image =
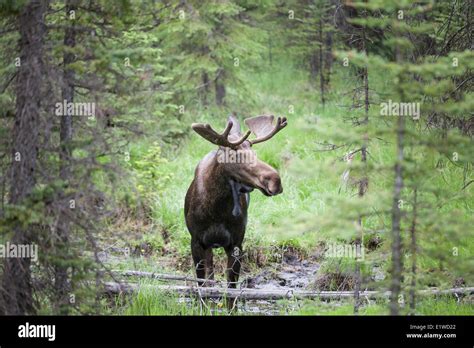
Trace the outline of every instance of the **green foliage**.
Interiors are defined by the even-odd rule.
[[[196,104],[193,99],[199,97],[205,106],[209,103],[211,89],[219,83],[225,85],[230,96],[228,101],[233,105],[251,96],[243,91],[246,85],[240,73],[242,68],[251,69],[256,66],[256,60],[260,58],[260,51],[262,47],[259,42],[262,35],[245,14],[246,9],[231,1],[209,1],[205,3],[198,1],[189,1],[184,5],[176,5],[165,11],[163,17],[167,24],[156,29],[156,34],[161,43],[165,53],[167,63],[172,69],[172,77],[171,85],[174,91],[174,99],[187,106],[192,103],[194,108]]]
[[[132,153],[131,159],[129,163],[132,169],[136,174],[137,184],[136,188],[140,195],[147,200],[151,201],[156,198],[159,193],[162,192],[166,185],[172,178],[171,173],[167,173],[164,168],[164,165],[169,162],[166,158],[162,157],[162,153],[161,148],[158,142],[153,142],[144,152],[142,156]]]

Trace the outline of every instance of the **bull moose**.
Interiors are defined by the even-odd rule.
[[[257,159],[251,146],[268,140],[287,125],[287,119],[279,116],[276,121],[274,115],[263,115],[246,119],[245,123],[249,129],[246,133],[242,135],[240,124],[234,116],[229,117],[225,130],[220,134],[213,130],[209,124],[194,123],[191,128],[207,141],[219,146],[218,149],[207,154],[199,163],[195,171],[195,175],[185,197],[185,218],[187,227],[191,235],[191,252],[199,285],[203,286],[208,285],[202,279],[214,279],[213,258],[213,248],[223,247],[227,255],[227,277],[228,287],[235,288],[239,276],[241,265],[242,247],[247,221],[247,211],[249,204],[249,193],[255,189],[259,189],[265,196],[274,196],[280,194],[283,190],[280,177],[277,171],[268,164]],[[227,158],[221,155],[230,152],[232,156]],[[255,139],[249,140],[250,133],[255,134]],[[238,160],[240,154],[246,161]]]

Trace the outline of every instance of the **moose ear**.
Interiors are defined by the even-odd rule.
[[[232,122],[232,127],[229,134],[231,136],[237,136],[237,137],[241,135],[241,130],[240,123],[237,118],[235,112],[228,117],[228,122]]]

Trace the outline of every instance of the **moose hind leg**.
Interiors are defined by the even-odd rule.
[[[196,277],[200,279],[205,279],[206,277],[206,253],[204,249],[198,241],[192,241],[191,244],[191,249],[193,261],[196,273]],[[198,283],[199,286],[203,286],[205,281],[199,280]]]
[[[206,279],[213,280],[214,280],[214,276],[213,257],[213,249],[211,248],[209,248],[205,250],[205,261],[206,275]]]

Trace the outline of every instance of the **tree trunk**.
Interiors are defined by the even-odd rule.
[[[66,187],[68,187],[71,179],[71,145],[73,129],[72,115],[66,114],[61,116],[60,131],[60,179],[66,183]],[[67,266],[63,265],[55,265],[55,303],[56,311],[63,315],[68,313],[69,305],[68,296],[69,290]],[[58,255],[62,262],[68,259],[68,246],[71,224],[63,209],[69,209],[69,198],[62,194],[61,197],[61,208],[59,215],[57,228],[58,248]],[[63,73],[62,98],[67,103],[72,103],[74,100],[74,71],[67,67],[75,61],[74,54],[68,51],[63,54],[63,64],[64,68]],[[75,46],[76,38],[74,23],[65,29],[64,40],[64,44],[67,48],[71,48]],[[77,0],[68,0],[66,3],[66,18],[68,18],[71,11],[76,11]]]
[[[319,23],[319,43],[320,41],[319,50],[319,64],[320,82],[320,86],[321,102],[324,109],[325,103],[325,85],[324,68],[323,47],[323,35],[322,20],[320,20]]]
[[[181,296],[187,297],[214,298],[236,298],[250,300],[269,300],[292,299],[338,299],[349,298],[353,296],[353,291],[319,291],[284,289],[274,289],[270,290],[262,289],[254,289],[242,288],[242,289],[228,288],[170,285],[158,285],[117,282],[105,282],[103,285],[103,292],[110,295],[135,293],[142,289],[147,289],[159,292],[172,292]],[[467,288],[456,288],[443,290],[433,289],[419,291],[419,294],[424,296],[437,295],[450,295],[457,294],[468,295],[474,293],[474,287]],[[365,291],[360,294],[365,298],[374,299],[386,298],[391,295],[389,291],[382,292],[376,291]]]
[[[18,24],[20,35],[20,64],[17,79],[15,120],[12,133],[13,143],[12,182],[10,192],[10,204],[14,206],[26,204],[35,185],[36,163],[38,153],[39,139],[41,94],[43,74],[43,48],[46,29],[44,22],[44,16],[47,6],[47,0],[33,0],[23,7],[18,17]],[[5,258],[2,284],[2,313],[9,315],[17,315],[34,314],[35,310],[33,300],[31,279],[30,258]],[[19,221],[13,228],[12,244],[30,244],[34,241],[31,229]]]
[[[397,138],[396,147],[396,163],[394,169],[395,173],[394,191],[392,207],[392,260],[391,277],[392,275],[390,290],[391,288],[390,311],[391,315],[399,315],[399,296],[401,291],[402,273],[403,266],[402,253],[401,227],[402,217],[401,206],[404,204],[401,200],[401,191],[403,187],[403,171],[404,149],[405,121],[405,117],[400,115],[397,120],[396,133]],[[396,62],[399,63],[403,60],[400,48],[396,46],[395,51]],[[398,86],[398,93],[400,100],[404,100],[404,91]],[[403,76],[399,75],[399,83],[401,83]]]
[[[366,133],[363,138],[361,149],[361,160],[364,166],[364,176],[360,178],[358,192],[358,196],[362,199],[368,187],[368,181],[366,163],[367,165],[367,148],[368,138]],[[360,264],[356,262],[355,271],[355,279],[354,304],[354,314],[358,314],[360,305],[360,293],[361,283]],[[363,84],[365,96],[364,99],[364,112],[365,116],[362,125],[367,126],[368,125],[369,99],[368,70],[367,66],[364,67]],[[362,217],[359,215],[358,221],[359,231],[360,233],[356,240],[356,246],[362,247],[363,241],[363,232]],[[363,51],[367,54],[366,45],[365,29],[362,30]]]
[[[317,87],[318,67],[318,63],[319,59],[318,57],[318,53],[316,50],[311,54],[310,59],[310,82],[315,86],[313,87]]]
[[[410,311],[413,316],[415,314],[416,300],[415,294],[416,286],[416,273],[417,269],[416,264],[417,260],[416,256],[417,252],[416,228],[417,220],[417,186],[414,190],[413,215],[412,222],[410,230],[411,244],[410,242],[411,258],[411,271],[412,275],[410,293],[409,292],[410,300],[409,298],[410,304]]]
[[[208,101],[207,99],[209,91],[209,83],[210,83],[208,74],[206,73],[208,72],[203,72],[202,75],[202,87],[200,91],[201,98],[201,102],[203,106],[208,106]]]
[[[333,46],[333,34],[332,30],[329,30],[326,35],[325,45],[325,49],[326,77],[326,85],[329,86],[330,84],[331,74],[333,62],[332,50]],[[330,15],[334,16],[334,12]]]
[[[268,55],[269,59],[269,64],[271,68],[273,64],[273,59],[272,46],[272,42],[271,35],[269,35],[268,41],[269,51]]]
[[[215,80],[215,84],[216,102],[217,106],[221,106],[225,105],[225,101],[226,91],[224,83],[224,71],[225,70],[221,69],[218,71],[218,75]]]
[[[402,218],[401,205],[401,191],[403,187],[403,174],[404,144],[404,125],[405,121],[403,116],[399,116],[397,122],[397,155],[395,167],[395,179],[393,200],[392,207],[392,267],[391,272],[392,278],[390,290],[391,289],[390,311],[391,315],[399,315],[399,306],[398,302],[401,289],[402,266],[401,223]]]

